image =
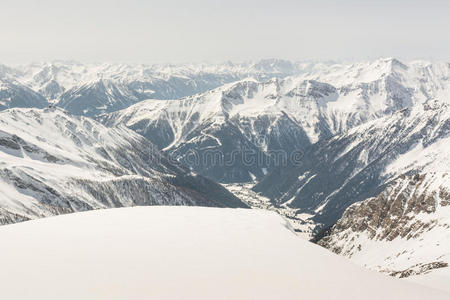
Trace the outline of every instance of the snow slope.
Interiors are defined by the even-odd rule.
[[[28,108],[43,108],[49,105],[46,98],[20,83],[12,80],[5,80],[0,78],[0,111],[5,109],[17,107]]]
[[[243,203],[221,186],[191,172],[176,162],[170,160],[156,149],[148,140],[125,128],[108,128],[89,118],[73,116],[58,108],[41,109],[11,109],[0,112],[0,224],[7,223],[64,213],[100,208],[139,205],[195,205],[245,207]]]
[[[287,229],[285,221],[276,214],[267,211],[177,207],[137,207],[86,212],[49,218],[0,227],[0,239],[9,242],[3,244],[0,250],[0,268],[1,295],[6,299],[241,299],[409,299],[448,299],[450,294],[362,269],[320,247],[300,239]]]

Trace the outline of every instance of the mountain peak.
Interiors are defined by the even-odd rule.
[[[264,59],[260,60],[253,65],[254,68],[258,71],[274,73],[285,73],[289,74],[294,72],[295,71],[295,67],[293,63],[291,61],[287,60],[271,58],[272,59]]]

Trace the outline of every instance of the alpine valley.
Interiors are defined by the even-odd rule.
[[[448,291],[450,249],[450,63],[421,61],[403,62],[393,58],[383,58],[373,61],[354,63],[317,62],[295,62],[273,59],[242,63],[159,65],[95,64],[61,61],[11,67],[0,64],[0,223],[5,224],[72,212],[114,207],[152,205],[178,205],[265,209],[274,211],[283,216],[298,235],[314,242],[365,267]]]

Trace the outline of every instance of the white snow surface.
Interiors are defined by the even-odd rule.
[[[0,238],[3,242],[0,251],[0,277],[2,298],[9,299],[300,299],[449,299],[450,294],[434,289],[392,278],[361,268],[322,248],[299,238],[288,229],[284,220],[274,212],[239,209],[221,209],[182,207],[135,207],[85,212],[36,220],[0,227]]]
[[[421,275],[412,276],[406,279],[407,280],[430,287],[442,290],[450,293],[450,287],[449,283],[450,279],[450,268],[441,268],[433,271],[433,272]]]

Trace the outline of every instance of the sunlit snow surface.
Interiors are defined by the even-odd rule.
[[[287,229],[285,221],[275,213],[257,210],[178,207],[137,207],[94,211],[48,218],[0,227],[0,266],[1,299],[301,299],[449,299],[450,295],[439,291],[365,270],[326,250],[301,239]]]

